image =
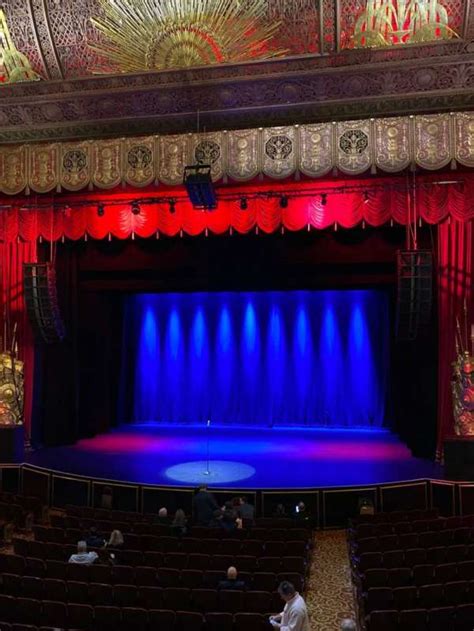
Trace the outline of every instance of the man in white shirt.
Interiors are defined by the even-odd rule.
[[[279,586],[278,591],[282,599],[286,603],[282,613],[275,616],[270,616],[270,622],[275,629],[280,629],[280,631],[310,631],[309,618],[304,600],[291,583],[284,581]]]
[[[77,545],[77,554],[73,554],[69,559],[69,563],[73,563],[89,565],[93,564],[97,559],[98,555],[95,551],[87,552],[87,545],[85,541],[79,541]]]

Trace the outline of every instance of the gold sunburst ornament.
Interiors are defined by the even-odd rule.
[[[266,20],[267,0],[99,0],[102,11],[102,16],[92,18],[92,23],[102,35],[102,42],[90,47],[116,69],[122,72],[138,72],[146,70],[159,70],[226,63],[233,63],[273,57],[285,54],[284,50],[278,48],[275,38],[280,22]]]

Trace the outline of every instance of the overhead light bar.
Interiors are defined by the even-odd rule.
[[[216,210],[218,203],[211,175],[211,165],[199,165],[186,166],[184,170],[184,175],[183,182],[187,192],[190,202],[194,208],[202,210]]]

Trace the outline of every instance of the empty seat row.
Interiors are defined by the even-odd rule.
[[[124,522],[119,522],[90,519],[66,518],[59,516],[51,516],[52,526],[43,526],[39,525],[35,527],[35,535],[38,540],[57,542],[61,543],[65,541],[65,534],[68,529],[85,531],[93,526],[106,533],[114,529],[118,529],[125,534],[129,533],[131,541],[136,541],[136,545],[140,545],[138,539],[133,539],[132,534],[136,537],[145,536],[171,536],[176,538],[176,533],[171,526]],[[189,535],[196,539],[236,539],[240,540],[255,539],[262,541],[276,540],[291,541],[299,540],[307,542],[311,540],[311,531],[307,528],[261,528],[253,527],[228,531],[224,529],[190,526]]]
[[[221,611],[234,613],[240,611],[263,613],[283,607],[277,590],[271,591],[255,590],[247,591],[200,588],[192,589],[181,587],[157,587],[129,585],[113,585],[98,583],[84,583],[73,581],[66,582],[55,579],[38,579],[31,577],[24,577],[15,582],[12,576],[6,575],[5,594],[14,597],[25,597],[37,600],[49,600],[96,605],[113,605],[121,607],[163,608],[171,610]]]
[[[160,610],[159,608],[148,610],[140,608],[121,608],[113,606],[92,606],[84,604],[66,604],[55,601],[38,601],[33,599],[0,597],[0,630],[5,631],[33,631],[40,625],[55,628],[94,631],[187,631],[259,631],[270,629],[265,616],[259,614],[246,612],[228,613],[211,612],[204,615],[198,612]],[[19,625],[33,625],[28,627]]]
[[[233,539],[210,539],[205,542],[215,554],[249,554],[255,556],[283,556],[306,555],[309,548],[306,542],[302,540],[287,541],[283,540],[272,540],[264,541],[256,539],[243,540]],[[163,536],[139,535],[124,533],[124,550],[132,550],[170,552],[202,552],[203,541],[192,536],[181,540],[175,537]],[[17,538],[14,542],[16,553],[25,554],[26,549],[29,556],[37,556],[33,550],[41,550],[37,543],[50,543],[54,545],[74,544],[85,537],[84,532],[78,529],[68,529],[64,531],[59,528],[45,528],[41,526],[34,526],[35,542]]]
[[[418,532],[437,531],[447,529],[455,529],[461,527],[470,527],[474,526],[474,516],[470,516],[443,518],[439,518],[430,520],[419,520],[412,522],[402,522],[362,523],[356,526],[355,530],[350,530],[348,534],[350,538],[356,541],[361,538],[393,534],[402,534],[414,532]]]
[[[46,585],[55,585],[54,581],[68,581],[85,583],[132,584],[138,586],[183,587],[192,588],[215,588],[226,577],[223,571],[179,570],[167,568],[156,568],[143,567],[115,566],[111,572],[101,571],[112,569],[105,566],[90,566],[69,564],[61,568],[54,567],[45,575],[39,576],[34,572],[21,575],[13,573],[2,573],[3,584],[11,586],[4,590],[14,595],[20,595],[20,582],[22,578],[34,580],[30,584],[35,585],[34,581],[48,581]],[[302,591],[304,586],[304,577],[298,573],[284,572],[279,574],[262,572],[239,572],[239,580],[243,582],[246,589],[273,591],[282,581],[287,580],[294,584],[298,591]],[[81,571],[76,570],[81,567]]]
[[[442,583],[459,580],[474,580],[473,566],[473,562],[462,562],[458,564],[454,563],[449,563],[436,565],[428,564],[418,565],[408,569],[404,567],[387,569],[383,568],[376,568],[368,570],[361,578],[362,587],[364,591],[372,587],[380,587],[384,586],[393,587],[408,585],[420,585],[432,582]]]
[[[439,510],[435,508],[433,509],[421,509],[402,511],[380,512],[369,515],[368,514],[360,515],[351,519],[351,525],[354,527],[361,523],[369,523],[396,522],[407,521],[411,522],[426,519],[433,519],[439,517]]]
[[[139,565],[151,567],[167,567],[177,569],[196,569],[205,570],[209,569],[224,570],[231,565],[236,565],[239,570],[248,571],[258,571],[279,573],[285,571],[305,574],[307,567],[305,559],[297,556],[285,557],[264,557],[219,555],[172,553],[164,555],[160,553],[147,553],[138,559]],[[35,557],[24,557],[17,555],[0,555],[0,571],[10,571],[14,573],[22,574],[26,565],[26,558],[37,558]],[[131,565],[130,558],[125,559],[124,553],[120,552],[115,555],[120,565]],[[64,551],[59,560],[65,562],[73,551]],[[43,558],[38,560],[44,563]],[[104,553],[103,557],[109,556]],[[47,559],[52,561],[57,559]]]
[[[466,560],[474,560],[474,544],[467,545],[461,544],[450,546],[439,546],[431,548],[415,548],[403,550],[394,550],[383,553],[376,552],[365,553],[361,555],[359,559],[354,559],[354,566],[359,568],[359,571],[363,572],[372,567],[383,567],[387,568],[398,567],[411,567],[422,564],[441,564],[451,562],[460,562]]]
[[[378,537],[368,537],[360,540],[352,546],[353,553],[360,555],[365,552],[385,551],[420,547],[429,548],[439,546],[443,546],[474,543],[474,528],[464,527],[452,530],[434,531],[419,533],[409,533],[398,535],[385,535]]]
[[[365,596],[365,612],[369,613],[375,610],[398,609],[428,608],[446,606],[453,606],[474,603],[474,581],[455,581],[443,584],[430,584],[419,586],[408,586],[392,588],[386,587],[378,587],[370,588]]]
[[[474,604],[467,604],[457,607],[442,607],[430,609],[414,609],[402,611],[392,610],[373,611],[367,619],[367,631],[399,631],[401,628],[404,631],[472,631],[474,616]]]

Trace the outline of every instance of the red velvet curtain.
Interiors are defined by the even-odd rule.
[[[29,438],[31,434],[31,426],[34,368],[34,343],[33,336],[26,312],[23,288],[23,263],[36,262],[37,251],[36,241],[26,242],[9,241],[0,243],[0,261],[1,271],[0,275],[1,289],[0,322],[1,326],[2,350],[11,348],[13,331],[16,324],[16,336],[18,356],[24,363],[25,396],[24,407],[25,429],[25,438]]]
[[[454,423],[451,392],[452,364],[456,357],[455,341],[456,319],[463,316],[465,303],[469,312],[474,318],[474,291],[473,287],[474,259],[474,221],[463,222],[451,220],[447,220],[439,225],[438,234],[438,296],[439,334],[438,405],[438,458],[442,459],[443,442],[444,438],[453,433]]]

